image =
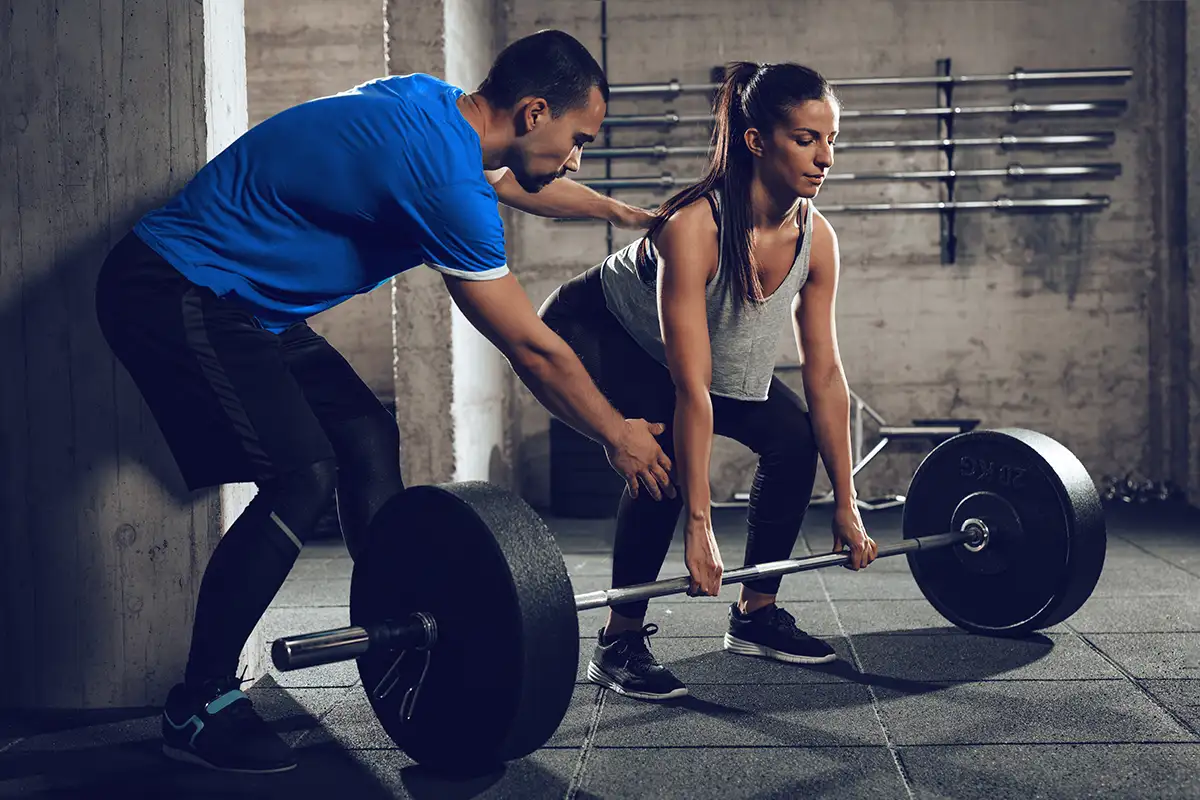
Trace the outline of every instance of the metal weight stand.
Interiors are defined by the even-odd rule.
[[[856,476],[892,442],[909,441],[921,441],[933,446],[951,437],[974,429],[980,423],[979,419],[913,419],[909,425],[892,425],[855,392],[850,389],[853,465],[851,476]],[[907,499],[903,494],[892,494],[868,499],[858,498],[855,503],[861,510],[876,511],[902,506]],[[714,508],[744,508],[749,500],[749,492],[736,492],[729,501],[714,501],[709,504]],[[864,453],[866,439],[866,424],[868,417],[874,423],[878,440]],[[834,503],[833,491],[813,495],[809,505],[825,505]],[[776,372],[800,369],[795,365],[779,365]]]

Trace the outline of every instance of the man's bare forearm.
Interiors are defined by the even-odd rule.
[[[534,215],[550,218],[575,219],[597,219],[621,226],[629,219],[645,214],[642,210],[600,193],[584,185],[567,178],[559,178],[536,193],[526,192],[509,172],[495,186],[499,199],[506,205]]]
[[[625,419],[611,405],[599,390],[573,351],[565,348],[524,348],[513,354],[510,361],[514,371],[543,407],[556,417],[580,433],[605,446],[612,446],[620,440],[625,431]]]

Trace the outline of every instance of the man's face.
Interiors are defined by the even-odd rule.
[[[595,140],[606,112],[606,105],[598,88],[593,86],[586,104],[553,118],[544,99],[535,98],[519,106],[517,124],[518,136],[514,144],[514,151],[507,164],[524,191],[534,193],[569,172],[578,171],[583,146]]]

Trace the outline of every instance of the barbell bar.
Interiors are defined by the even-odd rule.
[[[545,746],[563,721],[574,692],[580,657],[579,611],[687,591],[687,577],[575,595],[564,557],[544,520],[520,498],[484,481],[410,487],[385,503],[372,522],[368,550],[356,560],[351,582],[349,627],[280,639],[272,644],[272,659],[283,670],[355,658],[368,703],[386,734],[412,759],[436,771],[479,773]],[[1082,463],[1060,443],[1038,432],[1013,428],[969,431],[941,442],[922,460],[906,492],[901,541],[880,546],[878,557],[905,554],[917,587],[934,608],[951,623],[972,633],[1015,637],[1058,624],[1080,609],[1093,590],[1103,569],[1106,535],[1100,495]],[[750,566],[724,573],[722,584],[848,563],[844,551]]]
[[[288,671],[353,659],[375,648],[399,650],[432,646],[436,640],[436,620],[427,615],[420,614],[400,622],[386,621],[369,629],[359,626],[349,626],[279,639],[272,642],[272,661],[279,670]],[[643,584],[599,590],[574,596],[576,612],[687,592],[691,583],[688,575]],[[828,567],[848,564],[851,556],[849,550],[747,566],[723,572],[721,584],[726,585]],[[912,538],[878,548],[877,559],[959,544],[986,547],[987,535],[986,527],[981,521],[971,520],[962,530]]]

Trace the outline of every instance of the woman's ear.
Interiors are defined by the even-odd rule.
[[[764,153],[764,147],[763,138],[760,131],[756,128],[747,128],[744,134],[743,138],[746,145],[751,154],[757,157],[761,157]]]

